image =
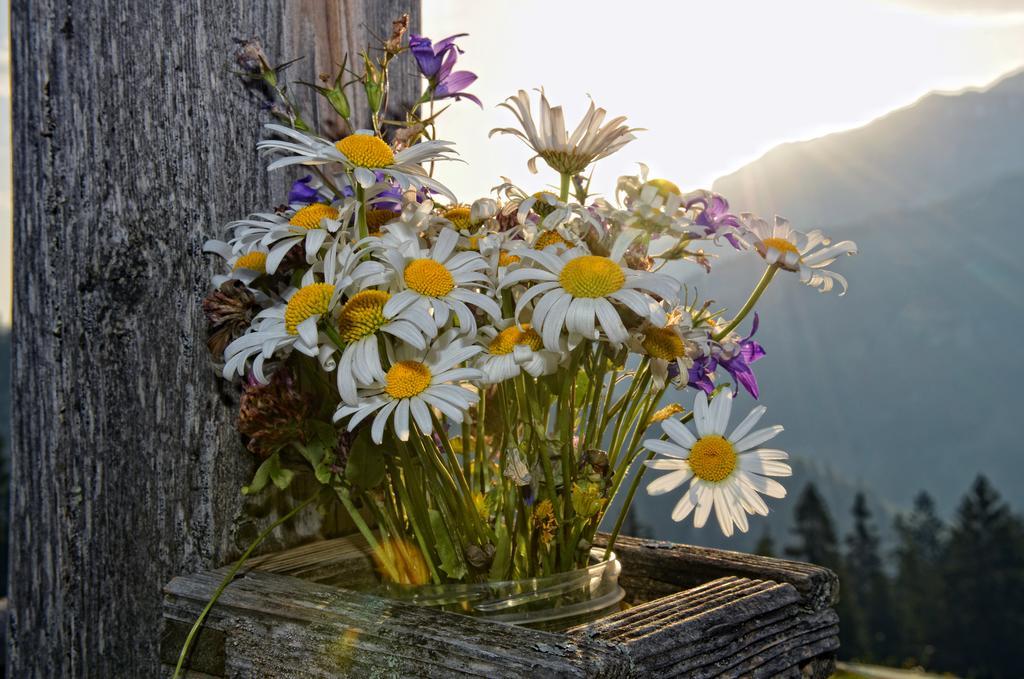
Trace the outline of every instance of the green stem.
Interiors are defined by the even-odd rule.
[[[605,560],[609,559],[615,543],[640,483],[647,469],[647,465],[641,465],[629,488],[627,495],[621,508],[612,532],[610,535],[603,559]],[[694,417],[691,411],[678,421],[685,423]],[[655,453],[652,451],[648,453],[647,460],[653,459]],[[667,440],[667,436],[663,435],[660,440]],[[617,487],[613,494],[617,494]]]
[[[712,337],[715,341],[719,341],[727,336],[738,326],[754,307],[761,296],[773,278],[779,266],[774,264],[768,267],[743,306],[730,323]]]
[[[205,619],[225,589],[234,579],[237,573],[257,547],[278,527],[290,519],[307,506],[316,500],[319,496],[319,491],[298,505],[278,519],[262,532],[249,546],[224,577],[209,601],[201,612],[191,629],[180,652],[173,677],[176,679],[180,677],[191,646]]]
[[[367,238],[369,234],[366,212],[365,196],[365,192],[362,186],[357,181],[353,181],[355,192],[355,197],[360,204],[358,214],[358,228],[359,240]]]
[[[571,175],[567,173],[561,173],[560,196],[560,201],[565,202],[568,200],[571,181]]]
[[[346,491],[336,488],[336,494],[348,512],[353,521],[373,552],[377,556],[393,582],[399,582],[400,578],[397,568],[391,563],[387,554],[377,541],[360,513],[353,504]]]

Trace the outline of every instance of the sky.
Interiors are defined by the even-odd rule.
[[[563,104],[569,124],[574,125],[589,104],[588,95],[612,116],[627,115],[632,126],[646,128],[631,145],[601,163],[593,181],[595,190],[610,194],[617,176],[635,172],[638,160],[648,163],[654,176],[668,177],[686,189],[709,186],[714,178],[742,166],[781,142],[810,138],[861,125],[889,111],[907,105],[929,91],[981,86],[1024,64],[1024,0],[828,0],[683,0],[654,2],[521,0],[511,1],[423,0],[424,34],[436,38],[466,31],[460,66],[481,76],[471,89],[485,102],[482,111],[467,101],[458,102],[441,118],[439,137],[453,141],[465,163],[442,168],[440,177],[466,202],[487,194],[503,174],[532,193],[556,180],[550,172],[533,177],[526,168],[527,148],[511,137],[486,138],[490,128],[512,124],[512,114],[495,106],[517,90],[544,87],[552,104]],[[10,324],[11,271],[10,98],[7,1],[0,1],[0,325]]]

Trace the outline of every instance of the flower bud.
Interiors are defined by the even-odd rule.
[[[489,198],[479,198],[472,204],[470,214],[470,224],[474,226],[486,221],[497,214],[498,208],[496,201]]]

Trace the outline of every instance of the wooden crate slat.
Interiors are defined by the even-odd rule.
[[[837,617],[831,607],[839,588],[834,574],[820,567],[737,553],[620,537],[616,550],[624,566],[620,579],[638,605],[560,634],[529,629],[414,606],[341,588],[337,584],[370,583],[378,576],[362,538],[327,540],[254,559],[246,573],[229,586],[209,618],[208,627],[221,633],[221,665],[207,658],[205,671],[215,667],[227,677],[427,676],[432,677],[645,677],[786,676],[823,679],[832,672],[838,641]],[[173,579],[165,589],[166,624],[185,629],[216,588],[225,569]],[[174,663],[175,647],[162,654],[163,663]]]

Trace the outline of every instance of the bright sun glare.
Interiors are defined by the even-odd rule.
[[[529,187],[554,180],[548,174],[532,181],[525,167],[525,150],[510,138],[486,140],[489,128],[510,123],[511,115],[494,106],[518,88],[544,87],[552,102],[564,104],[569,122],[580,117],[588,102],[581,92],[588,93],[612,115],[628,114],[630,124],[651,130],[599,168],[594,187],[607,193],[617,175],[632,171],[635,159],[648,158],[655,176],[668,176],[681,185],[707,187],[713,179],[750,161],[782,141],[808,138],[859,125],[911,102],[928,91],[982,85],[1024,63],[1024,16],[1010,13],[979,15],[929,13],[908,5],[866,0],[835,0],[824,4],[815,0],[646,2],[601,1],[577,3],[524,0],[513,3],[472,3],[430,0],[424,4],[424,33],[437,39],[462,30],[471,34],[460,42],[467,52],[458,66],[477,72],[481,79],[470,89],[484,101],[484,111],[462,101],[443,120],[442,137],[455,140],[468,165],[446,169],[446,180],[465,200],[484,194],[497,182],[498,168],[522,168],[512,179]]]
[[[532,180],[525,167],[526,150],[511,138],[487,140],[490,128],[510,124],[510,114],[494,107],[518,88],[544,87],[553,102],[563,104],[569,120],[580,117],[587,104],[584,91],[613,115],[629,115],[631,125],[650,129],[598,171],[594,188],[609,193],[617,175],[632,171],[635,159],[647,158],[655,176],[669,176],[683,187],[708,186],[714,178],[741,166],[781,142],[812,137],[861,124],[933,90],[980,86],[1024,63],[1024,11],[995,11],[983,15],[924,11],[923,6],[954,6],[955,1],[811,0],[704,0],[631,2],[600,0],[588,2],[423,0],[423,33],[438,38],[463,30],[472,34],[459,43],[468,51],[459,65],[481,75],[472,89],[486,104],[482,112],[469,102],[458,102],[443,120],[442,137],[455,141],[466,163],[446,168],[446,181],[464,200],[486,195],[508,168],[521,168],[510,178],[527,188],[554,180],[548,173]],[[10,323],[11,240],[10,135],[6,2],[0,2],[0,283],[0,325]],[[1014,6],[1012,1],[987,0],[985,7]]]

